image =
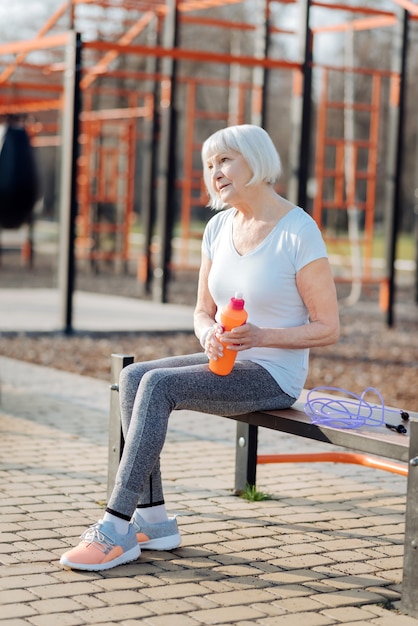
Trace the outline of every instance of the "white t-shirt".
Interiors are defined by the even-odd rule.
[[[232,236],[233,220],[237,210],[233,208],[217,213],[208,223],[203,234],[202,251],[212,262],[208,284],[210,292],[217,306],[217,322],[221,310],[237,292],[241,292],[245,301],[245,308],[248,313],[248,321],[260,327],[277,328],[295,327],[309,323],[308,312],[296,287],[296,273],[311,261],[328,256],[319,228],[313,219],[299,207],[295,207],[282,218],[262,242],[247,254],[241,255],[235,249]],[[236,360],[251,360],[264,367],[288,395],[297,398],[302,390],[307,376],[309,349],[290,350],[257,347],[238,352]]]

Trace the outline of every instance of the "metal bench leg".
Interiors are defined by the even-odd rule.
[[[119,400],[119,378],[121,370],[128,365],[134,362],[134,356],[119,354],[111,354],[111,373],[110,396],[109,436],[108,443],[108,466],[107,497],[109,498],[113,489],[116,474],[123,450],[124,442],[121,426],[121,422]]]
[[[402,590],[401,608],[404,612],[418,619],[418,595],[417,591],[418,587],[418,421],[412,417],[409,428],[410,432],[409,467],[407,483],[407,496],[405,526],[404,558]]]
[[[252,486],[256,484],[257,447],[258,443],[258,427],[241,422],[237,422],[236,437],[236,453],[235,476],[235,493],[240,494],[244,492],[248,484]]]

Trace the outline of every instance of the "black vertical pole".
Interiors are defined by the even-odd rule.
[[[158,141],[158,111],[157,107],[158,93],[156,75],[158,71],[158,62],[156,56],[148,56],[146,62],[146,72],[153,76],[147,80],[148,92],[153,94],[153,108],[152,117],[144,119],[144,131],[142,168],[141,179],[141,214],[144,232],[144,249],[142,262],[145,267],[145,272],[141,277],[144,282],[144,288],[147,294],[151,292],[152,274],[152,240],[155,223],[156,207],[155,179],[156,175],[156,157]],[[153,27],[148,39],[149,45],[155,46],[159,44],[158,39],[158,20],[154,18]]]
[[[70,335],[73,331],[72,323],[73,309],[73,296],[75,285],[75,252],[76,220],[78,211],[77,192],[77,165],[79,154],[79,121],[81,110],[81,94],[80,85],[82,56],[81,58],[82,45],[80,32],[76,34],[75,59],[74,70],[75,74],[74,79],[74,96],[73,119],[72,146],[71,175],[71,190],[70,207],[68,259],[68,282],[67,287],[68,291],[66,313],[65,333]]]
[[[158,159],[157,184],[157,229],[159,237],[160,247],[158,258],[158,263],[153,272],[153,300],[166,303],[171,255],[171,245],[175,206],[175,141],[176,119],[175,103],[176,91],[176,62],[172,57],[168,56],[163,59],[162,68],[162,80],[160,98],[160,135]],[[178,43],[178,19],[177,0],[167,0],[167,12],[165,18],[163,40],[163,48],[174,49]]]
[[[251,117],[251,122],[262,127],[266,128],[266,115],[267,107],[266,96],[268,92],[268,82],[269,74],[267,69],[262,66],[255,66],[253,69],[253,99]],[[255,58],[262,59],[268,58],[270,44],[269,21],[269,0],[260,0],[257,10],[257,20],[255,32]]]
[[[78,151],[79,119],[81,107],[80,89],[81,67],[81,51],[82,47],[80,34],[70,30],[66,56],[67,70],[65,74],[64,95],[62,118],[61,176],[60,185],[60,230],[59,253],[59,287],[61,302],[61,321],[64,334],[72,334],[73,297],[75,278],[75,230],[77,211],[77,169]]]
[[[402,199],[402,176],[404,141],[405,98],[406,92],[406,77],[409,19],[409,13],[404,9],[402,20],[397,25],[395,35],[396,39],[395,46],[394,63],[396,63],[399,76],[399,98],[392,112],[390,143],[388,150],[393,152],[394,157],[392,195],[388,198],[392,203],[388,236],[388,254],[387,258],[388,280],[388,292],[387,325],[392,328],[394,324],[395,284],[395,273],[396,247],[401,215]],[[393,173],[389,171],[389,176]]]
[[[307,186],[309,170],[309,160],[311,128],[312,68],[312,51],[313,41],[310,26],[310,14],[311,0],[300,0],[299,4],[300,16],[299,41],[299,49],[300,69],[295,70],[295,78],[291,106],[291,126],[292,130],[290,152],[290,177],[288,182],[287,199],[307,210]]]
[[[310,16],[311,0],[305,0],[304,7],[304,43],[303,78],[302,113],[301,122],[301,131],[299,159],[298,193],[297,202],[300,207],[307,208],[307,186],[309,173],[310,151],[311,127],[312,78],[313,36],[310,27]]]
[[[415,189],[414,212],[414,229],[415,251],[415,280],[414,299],[416,304],[418,304],[418,153],[417,156],[417,173],[416,177],[417,185]]]

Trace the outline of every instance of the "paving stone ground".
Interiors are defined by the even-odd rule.
[[[328,464],[279,464],[258,466],[258,488],[272,499],[250,503],[233,495],[234,451],[234,421],[180,410],[172,416],[162,461],[168,509],[177,514],[183,540],[181,547],[171,552],[144,552],[137,562],[101,573],[66,571],[59,566],[59,555],[74,543],[86,526],[100,518],[106,498],[107,464],[108,386],[105,382],[0,357],[1,400],[0,405],[0,625],[14,626],[101,625],[198,626],[202,625],[319,626],[336,625],[417,626],[418,620],[400,613],[406,479],[398,475],[359,466]],[[326,449],[324,445],[277,433],[262,433],[260,452],[300,452]]]

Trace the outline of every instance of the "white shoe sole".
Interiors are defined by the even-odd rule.
[[[139,543],[141,550],[155,550],[159,551],[170,550],[174,549],[180,546],[181,542],[181,536],[178,532],[177,534],[169,536],[158,538],[151,539],[146,542],[141,542]]]
[[[73,563],[67,559],[63,555],[60,560],[60,564],[66,569],[71,569],[87,571],[102,571],[136,560],[141,555],[141,549],[139,543],[135,547],[109,562],[99,564],[95,564]]]

